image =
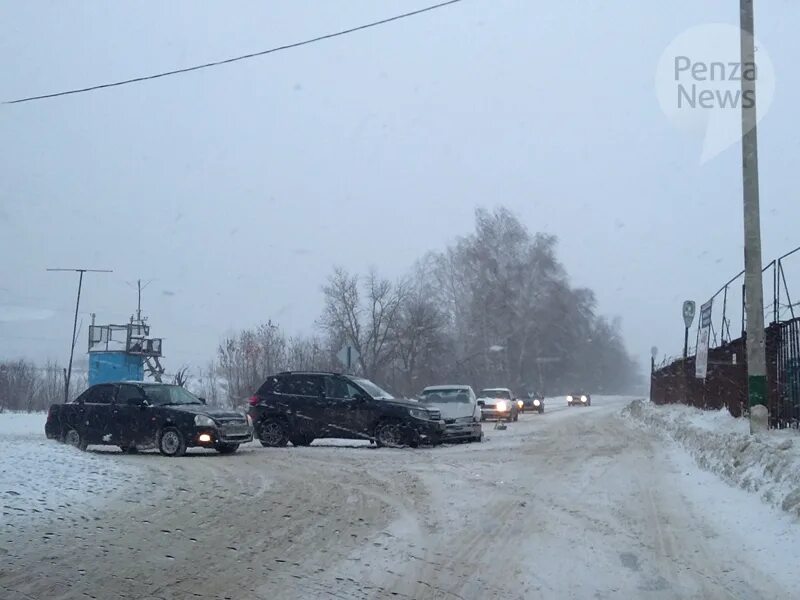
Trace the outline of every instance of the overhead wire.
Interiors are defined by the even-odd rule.
[[[16,104],[88,92],[142,82],[219,66],[254,58],[285,50],[291,49],[345,35],[397,21],[458,3],[464,0],[448,0],[443,2],[369,23],[322,35],[301,41],[283,45],[260,51],[192,66],[118,81],[34,96],[26,97],[3,102],[3,104]]]

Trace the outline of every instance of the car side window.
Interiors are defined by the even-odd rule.
[[[319,376],[314,375],[294,374],[287,378],[286,384],[287,390],[285,393],[297,396],[319,397],[322,391],[322,383]]]
[[[266,380],[258,390],[257,394],[261,396],[277,393],[284,393],[282,390],[282,384],[286,377],[272,376]]]
[[[139,405],[145,397],[141,389],[132,385],[124,384],[119,387],[116,401],[118,404],[129,405]]]
[[[115,391],[115,386],[110,384],[100,384],[87,391],[86,397],[84,399],[85,403],[109,405],[114,401]]]
[[[329,376],[325,378],[325,389],[326,397],[330,399],[351,399],[361,394],[360,391],[350,383],[343,379]]]

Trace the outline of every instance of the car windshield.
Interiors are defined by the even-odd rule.
[[[353,381],[359,385],[363,389],[374,399],[385,399],[389,400],[394,399],[394,397],[371,381],[367,379],[354,379]]]
[[[185,389],[176,385],[150,385],[142,387],[149,403],[156,406],[177,405],[203,404],[201,400]]]
[[[480,396],[484,398],[510,399],[512,398],[508,390],[502,390],[486,389],[481,391]]]
[[[439,403],[470,403],[469,391],[455,388],[453,389],[445,389],[425,390],[420,394],[419,401],[422,403],[432,404]]]

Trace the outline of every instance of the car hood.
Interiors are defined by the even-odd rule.
[[[188,413],[194,415],[204,415],[216,420],[221,419],[227,420],[230,419],[246,419],[245,415],[241,412],[228,410],[216,409],[203,405],[190,404],[188,405],[169,405],[160,407]]]
[[[473,416],[474,412],[474,406],[468,402],[467,403],[459,402],[450,402],[436,403],[426,402],[419,404],[424,407],[438,409],[444,419],[452,419]]]
[[[498,402],[502,401],[506,402],[510,404],[511,400],[500,398],[478,398],[478,402],[483,402],[485,406],[490,407],[495,406]]]
[[[388,399],[377,399],[374,401],[402,407],[411,408],[424,408],[424,405],[419,402],[415,400],[395,398],[390,400]]]

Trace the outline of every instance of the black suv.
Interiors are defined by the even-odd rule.
[[[445,427],[439,410],[427,408],[414,401],[396,399],[369,380],[335,373],[323,372],[285,372],[269,377],[250,400],[249,414],[253,421],[256,435],[264,446],[273,447],[285,446],[289,442],[296,446],[308,446],[315,438],[340,438],[369,440],[380,446],[397,447],[408,446],[415,447],[422,443],[439,444]]]
[[[238,412],[211,409],[205,405],[205,401],[176,385],[137,382],[100,383],[90,387],[74,400],[65,404],[55,404],[50,407],[45,427],[46,436],[85,450],[88,445],[117,445],[126,453],[155,447],[166,456],[182,456],[187,448],[196,446],[216,449],[219,453],[234,453],[240,444],[252,441],[252,429],[246,416]]]

